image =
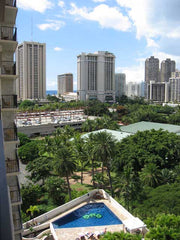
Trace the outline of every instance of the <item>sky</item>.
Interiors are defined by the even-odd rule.
[[[140,82],[144,80],[144,65],[145,59],[151,56],[156,56],[160,61],[170,58],[176,61],[176,67],[180,69],[180,13],[179,15],[180,4],[180,0],[81,0],[17,0],[18,13],[16,23],[18,30],[18,40],[19,44],[25,41],[33,41],[42,43],[46,43],[46,80],[47,90],[57,90],[57,75],[68,73],[73,73],[74,79],[74,89],[77,90],[77,55],[83,52],[90,53],[101,51],[108,51],[112,53],[116,56],[115,65],[115,73],[126,73],[126,82]]]

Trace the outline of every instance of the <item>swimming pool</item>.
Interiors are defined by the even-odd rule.
[[[70,228],[81,227],[96,226],[111,225],[122,224],[122,221],[117,217],[115,215],[104,203],[89,203],[80,208],[53,222],[52,221],[53,226],[55,229],[60,228]]]

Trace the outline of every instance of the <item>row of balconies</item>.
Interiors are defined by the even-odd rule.
[[[0,75],[16,75],[16,65],[15,61],[0,61]]]
[[[13,218],[14,227],[14,231],[18,231],[22,229],[22,223],[21,218],[20,207],[18,206],[12,206]]]
[[[15,27],[4,26],[0,26],[0,40],[5,40],[16,41],[17,39],[17,28]]]
[[[17,95],[2,95],[1,108],[4,109],[13,108],[17,108]]]
[[[16,7],[16,0],[6,0],[6,3],[4,3],[8,6]]]
[[[15,159],[6,158],[5,165],[6,163],[6,173],[11,174],[11,173],[15,173],[19,172],[19,161],[17,155],[17,153]]]
[[[19,185],[18,180],[14,183],[16,184],[12,186],[9,186],[10,192],[10,194],[11,204],[20,203],[21,201],[20,189]]]
[[[17,128],[15,124],[13,125],[15,126],[8,128],[3,128],[4,134],[4,141],[17,141],[18,140],[17,133]]]

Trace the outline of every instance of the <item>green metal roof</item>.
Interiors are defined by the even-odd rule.
[[[143,131],[155,129],[154,130],[164,129],[163,130],[178,134],[179,136],[180,132],[180,126],[176,125],[160,123],[148,122],[143,121],[141,122],[140,122],[128,125],[129,126],[122,126],[121,125],[120,130],[127,133],[135,134],[138,131]]]
[[[129,136],[133,134],[125,132],[124,132],[112,130],[106,129],[100,129],[102,130],[93,131],[82,135],[82,138],[89,138],[87,137],[91,134],[95,134],[101,132],[106,132],[110,134],[112,134],[112,136],[116,139],[114,140],[120,141],[124,138],[128,137]]]

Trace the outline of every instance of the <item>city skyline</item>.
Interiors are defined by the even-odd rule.
[[[116,56],[115,73],[121,72],[126,74],[127,82],[135,81],[138,82],[144,80],[144,65],[145,59],[153,55],[161,61],[167,58],[175,59],[178,69],[180,65],[179,41],[180,35],[179,27],[180,19],[178,12],[180,5],[179,0],[173,0],[169,5],[169,1],[141,0],[134,1],[130,0],[89,0],[85,1],[75,0],[71,1],[43,0],[36,1],[18,0],[18,14],[17,18],[18,36],[18,40],[19,44],[25,41],[45,42],[47,47],[47,90],[57,89],[57,75],[68,72],[72,72],[74,76],[74,89],[77,89],[77,55],[83,52],[110,51]]]

